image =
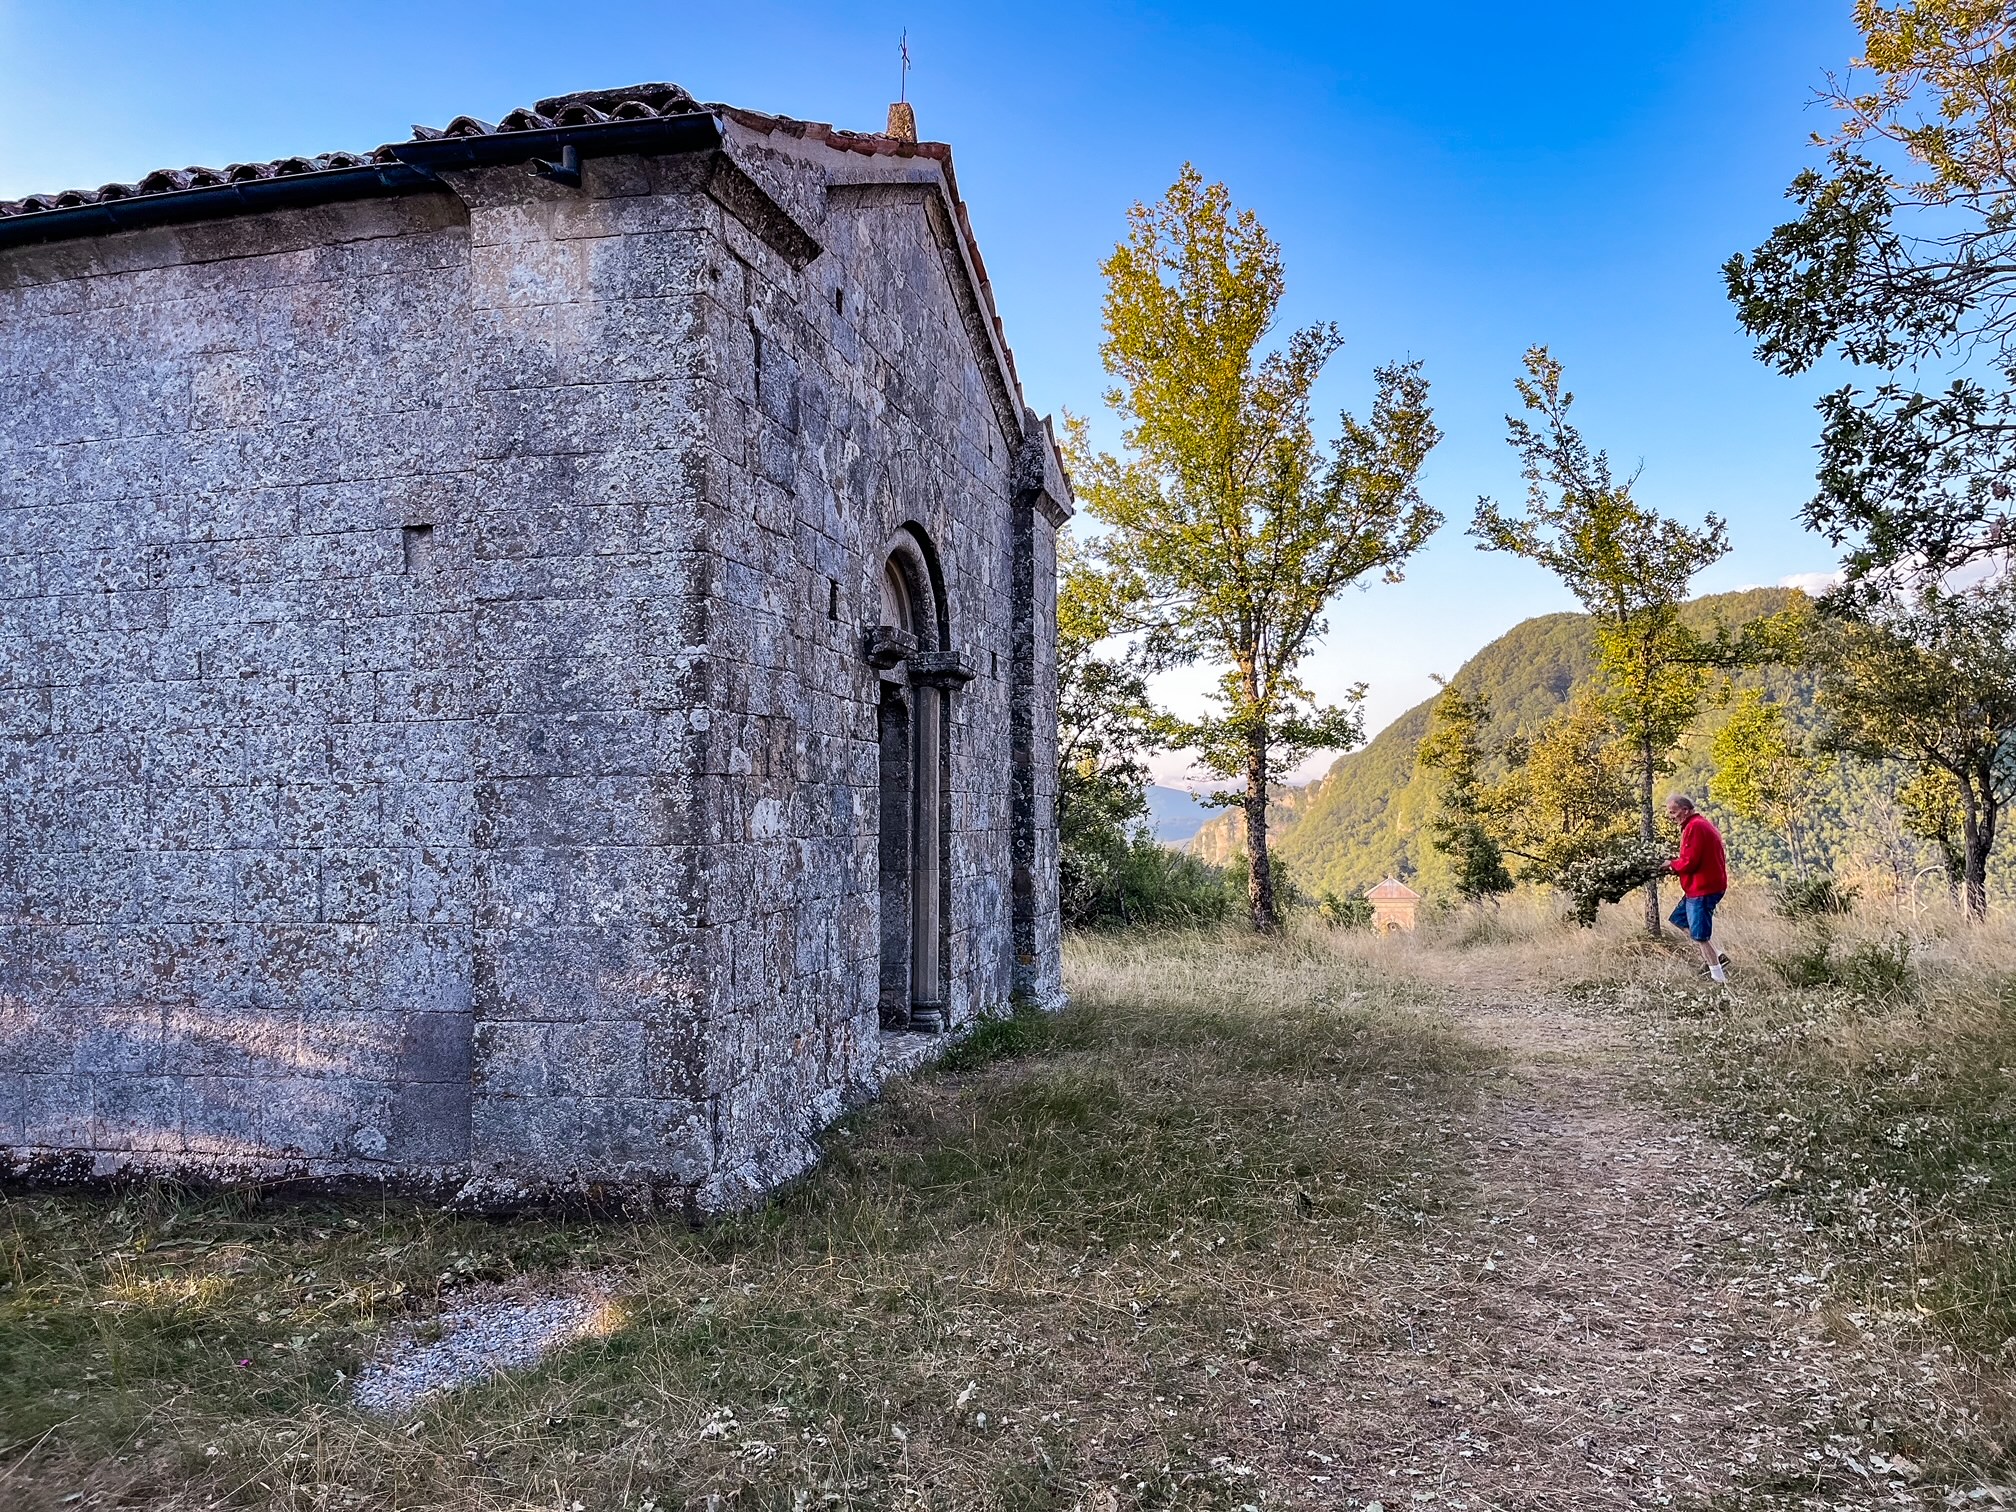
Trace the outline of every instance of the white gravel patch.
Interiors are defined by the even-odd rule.
[[[470,1300],[444,1310],[429,1322],[443,1330],[440,1339],[422,1343],[415,1335],[420,1324],[404,1327],[379,1356],[362,1368],[351,1385],[351,1402],[365,1411],[388,1415],[403,1414],[431,1397],[511,1371],[527,1369],[564,1346],[584,1338],[607,1336],[615,1319],[605,1288],[592,1282],[561,1295]]]

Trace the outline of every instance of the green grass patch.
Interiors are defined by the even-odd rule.
[[[51,1508],[79,1492],[111,1505],[321,1508],[888,1508],[1239,1508],[1253,1499],[1234,1428],[1249,1371],[1331,1363],[1320,1320],[1352,1316],[1354,1265],[1452,1199],[1462,1156],[1438,1131],[1472,1093],[1477,1053],[1336,955],[1304,944],[1176,935],[1073,942],[1070,1010],[985,1024],[942,1063],[830,1131],[823,1167],[764,1209],[694,1231],[676,1223],[457,1220],[397,1203],[269,1203],[176,1193],[11,1196],[0,1206],[0,1505]],[[407,1422],[372,1420],[347,1407],[342,1381],[395,1329],[470,1286],[583,1268],[617,1277],[618,1319],[607,1337],[573,1345],[535,1370],[433,1401]]]

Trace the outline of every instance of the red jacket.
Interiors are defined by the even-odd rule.
[[[1688,897],[1699,897],[1726,892],[1728,884],[1724,844],[1719,831],[1705,815],[1695,812],[1682,825],[1680,854],[1670,865],[1681,881],[1683,894]]]

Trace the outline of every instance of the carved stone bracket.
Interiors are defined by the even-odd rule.
[[[878,625],[868,631],[865,640],[865,655],[870,665],[880,670],[888,670],[915,656],[918,645],[916,636],[892,626]]]
[[[974,678],[977,671],[962,653],[953,651],[913,654],[909,660],[912,682],[948,690],[963,686]]]

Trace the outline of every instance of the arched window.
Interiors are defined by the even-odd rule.
[[[893,555],[885,564],[881,580],[882,596],[882,623],[905,633],[915,634],[915,617],[912,611],[909,591],[903,569]]]
[[[878,723],[880,765],[879,848],[881,923],[880,1016],[885,1027],[935,1031],[945,1027],[944,958],[949,936],[944,857],[947,842],[946,763],[949,688],[943,665],[949,619],[926,539],[912,527],[893,540],[881,571],[880,692]]]

